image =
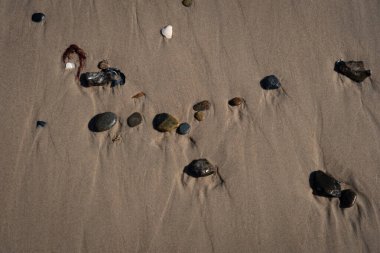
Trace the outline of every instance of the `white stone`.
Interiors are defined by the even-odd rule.
[[[165,26],[165,27],[161,29],[161,34],[168,39],[171,39],[172,38],[173,28],[171,25],[169,25]]]
[[[75,64],[71,62],[67,62],[65,68],[69,70],[74,69],[75,68]]]

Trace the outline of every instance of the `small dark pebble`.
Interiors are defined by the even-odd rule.
[[[190,176],[195,177],[195,178],[208,176],[213,174],[216,173],[217,169],[216,166],[212,165],[207,159],[197,159],[199,160],[194,160],[188,165],[184,168],[184,172]]]
[[[242,104],[243,102],[244,104],[244,99],[240,97],[236,97],[228,101],[228,104],[231,106],[238,106]]]
[[[184,135],[190,132],[190,130],[191,126],[187,123],[181,123],[177,129],[177,133],[181,135]]]
[[[199,102],[194,105],[193,108],[194,111],[202,111],[209,110],[211,106],[211,103],[209,101],[205,100],[200,102]]]
[[[194,0],[183,0],[182,3],[184,6],[189,7],[192,5],[193,1]]]
[[[171,115],[167,113],[160,113],[162,114],[157,114],[153,120],[153,128],[160,132],[169,132],[173,130],[178,127],[179,123],[178,120]]]
[[[318,170],[311,173],[310,176],[309,181],[310,185],[313,190],[315,195],[327,197],[340,197],[341,195],[341,187],[339,181],[328,175],[322,171]]]
[[[194,118],[199,121],[203,121],[205,118],[205,113],[202,111],[198,111],[194,114]]]
[[[268,90],[276,89],[280,88],[281,84],[276,76],[272,75],[271,75],[264,77],[260,82],[260,84],[263,89]]]
[[[88,125],[89,129],[94,132],[99,132],[106,131],[110,129],[115,125],[117,121],[117,115],[111,112],[104,112],[106,113],[102,113],[98,114],[91,119]]]
[[[32,16],[32,21],[34,22],[38,22],[36,23],[43,21],[45,19],[45,15],[42,13],[34,13]]]
[[[134,127],[138,125],[142,122],[142,115],[138,112],[136,112],[132,114],[127,118],[127,123],[129,127]]]
[[[45,127],[46,124],[48,124],[44,121],[37,121],[36,123],[36,127]]]
[[[346,76],[352,80],[359,83],[363,81],[368,77],[371,76],[371,71],[364,68],[364,64],[363,61],[348,61],[346,62],[339,60],[335,63],[334,70],[337,72],[341,74]]]
[[[353,191],[349,189],[345,190],[344,189],[341,193],[340,200],[340,207],[343,208],[347,208],[351,207],[355,204],[357,197],[356,193]]]

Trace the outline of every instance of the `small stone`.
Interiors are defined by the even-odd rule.
[[[242,104],[242,102],[243,104],[245,100],[243,98],[239,97],[236,97],[228,101],[228,104],[231,106],[238,106]]]
[[[140,92],[131,97],[136,99],[142,97],[146,95],[144,92]]]
[[[98,63],[98,68],[102,70],[104,70],[110,68],[109,62],[107,60],[103,60]]]
[[[128,117],[127,122],[128,126],[130,127],[134,127],[138,125],[142,122],[142,115],[138,112],[136,112],[132,114]]]
[[[341,74],[346,76],[352,80],[359,83],[363,81],[368,77],[372,75],[370,70],[365,70],[363,61],[348,61],[346,62],[339,60],[335,63],[334,70],[337,72]]]
[[[171,25],[169,25],[165,26],[165,27],[161,29],[161,33],[165,38],[170,39],[172,38],[173,28]]]
[[[110,129],[115,125],[117,121],[117,115],[111,112],[105,112],[103,113],[98,114],[91,119],[88,126],[91,131],[98,132],[106,131]]]
[[[34,13],[32,16],[32,21],[34,22],[38,22],[36,23],[43,21],[45,19],[45,15],[42,13]]]
[[[114,87],[118,85],[124,85],[125,83],[125,75],[119,69],[113,68],[108,68],[102,70],[98,72],[87,72],[82,74],[80,78],[81,85],[85,87],[96,86],[104,86],[111,83],[111,87]]]
[[[193,1],[194,0],[183,0],[182,3],[184,6],[189,7],[192,5]]]
[[[75,63],[69,62],[67,62],[65,66],[65,69],[69,70],[74,69],[75,69],[76,65],[75,67]]]
[[[349,189],[345,190],[344,189],[341,193],[340,200],[340,207],[343,208],[348,208],[353,206],[356,202],[357,196],[355,192]]]
[[[199,121],[203,121],[205,118],[205,113],[203,111],[199,111],[194,114],[194,118],[198,120]]]
[[[310,174],[310,185],[314,192],[313,193],[320,196],[331,197],[340,197],[341,195],[341,187],[339,181],[328,175],[322,171],[318,170],[319,171],[315,171]]]
[[[269,90],[276,89],[280,88],[281,84],[278,79],[275,75],[270,75],[265,77],[260,81],[260,83],[261,87],[266,90]]]
[[[181,123],[177,129],[177,133],[181,135],[184,135],[189,133],[190,131],[191,126],[187,123]]]
[[[193,108],[194,111],[202,111],[209,110],[211,106],[211,103],[209,101],[205,100],[200,102],[199,102],[194,105]]]
[[[190,164],[185,167],[184,172],[190,176],[197,178],[202,177],[208,176],[213,174],[217,172],[217,170],[216,166],[212,165],[207,159],[199,159],[197,160],[193,160]]]
[[[37,129],[39,127],[45,127],[46,124],[48,124],[44,121],[37,121],[36,124]]]
[[[179,124],[178,120],[171,115],[167,113],[162,113],[156,115],[153,121],[153,127],[158,131],[163,132],[167,132],[171,131],[175,129],[179,126]]]

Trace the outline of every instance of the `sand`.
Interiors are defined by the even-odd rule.
[[[198,0],[188,9],[178,0],[108,1],[23,1],[1,0],[0,5],[1,18],[0,41],[1,62],[0,139],[0,252],[314,252],[379,252],[380,244],[380,93],[379,89],[380,47],[380,0],[357,1],[337,0],[307,1]],[[70,44],[77,44],[88,54],[87,63],[83,71],[97,71],[98,62],[105,59],[125,73],[127,81],[122,87],[82,87],[75,78],[75,71],[66,71],[60,57]],[[309,174],[316,169],[326,171],[346,184],[358,194],[356,206],[346,209],[339,208],[339,200],[314,196],[309,185]],[[154,116],[164,111],[193,126],[188,136],[158,132],[151,127]],[[372,70],[372,76],[359,84],[333,71],[337,59],[364,61],[366,67]],[[205,158],[217,166],[224,183],[216,176],[195,179],[183,174],[183,168],[194,159]],[[120,120],[109,132],[98,133],[89,132],[88,122],[95,115],[106,111],[116,112]],[[192,104],[206,99],[213,103],[203,122],[197,122],[193,117]],[[269,91],[261,89],[259,81],[270,73],[276,75],[282,84],[282,89]],[[135,111],[143,115],[143,123],[136,128],[128,128],[126,118]],[[244,97],[246,104],[238,108],[228,107],[228,100],[237,96]],[[161,36],[160,29],[169,24],[173,26],[173,37],[169,40]],[[35,12],[46,13],[46,21],[33,24],[30,16]],[[36,128],[36,120],[47,121],[46,127]],[[136,99],[130,98],[142,90],[147,96]]]

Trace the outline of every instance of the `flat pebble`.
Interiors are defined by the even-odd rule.
[[[184,6],[189,7],[192,5],[193,1],[194,0],[183,0],[182,3]]]
[[[242,102],[243,104],[245,100],[243,98],[239,97],[236,97],[228,101],[228,104],[231,106],[238,106],[242,104]]]
[[[177,119],[171,115],[167,113],[160,113],[162,114],[157,114],[153,120],[153,127],[158,131],[163,132],[167,132],[171,131],[175,129],[179,126],[179,123]]]
[[[134,113],[130,115],[127,119],[127,123],[129,127],[134,127],[138,125],[142,122],[142,115],[138,112],[134,112]]]
[[[371,71],[364,68],[364,64],[363,61],[348,61],[346,62],[339,60],[335,63],[334,70],[337,72],[343,75],[344,75],[354,81],[359,83],[363,81],[368,77],[371,76]]]
[[[189,133],[191,128],[191,126],[187,123],[181,123],[177,129],[177,133],[181,135],[184,135]]]
[[[194,118],[199,121],[203,121],[205,118],[205,113],[203,111],[199,111],[194,114]]]
[[[33,22],[38,22],[36,23],[43,21],[45,19],[45,15],[42,13],[35,13],[31,16],[33,17],[31,18]]]
[[[194,105],[193,108],[194,111],[202,111],[209,110],[211,106],[211,103],[209,101],[205,100],[200,102],[199,102]]]
[[[111,112],[105,112],[103,113],[98,114],[91,119],[88,125],[89,129],[94,132],[99,132],[106,131],[110,129],[115,125],[117,121],[117,115]]]
[[[346,189],[348,190],[344,190],[341,192],[340,201],[340,207],[343,208],[348,208],[353,206],[356,202],[357,196],[355,192],[350,189]]]
[[[44,121],[37,121],[36,124],[37,129],[39,127],[44,127],[47,123]]]
[[[213,174],[217,172],[217,170],[216,166],[212,165],[207,159],[196,159],[198,160],[193,160],[190,164],[185,167],[184,172],[190,176],[197,178],[202,177],[208,176]]]
[[[270,75],[265,77],[260,81],[260,83],[261,87],[266,90],[269,90],[276,89],[280,88],[281,84],[278,79],[275,75]]]
[[[317,170],[319,171],[315,171],[310,174],[310,185],[316,195],[328,197],[340,197],[341,195],[341,187],[339,181],[323,172],[324,171]]]

